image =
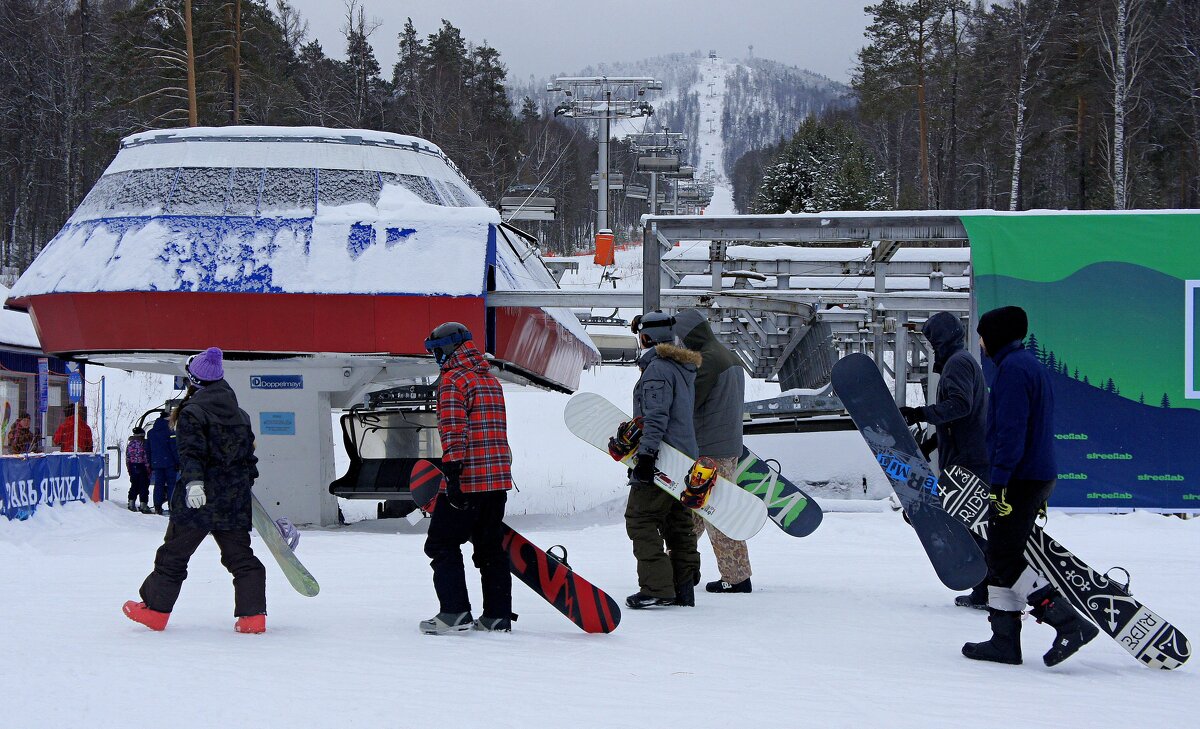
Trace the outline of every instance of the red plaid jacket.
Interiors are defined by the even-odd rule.
[[[500,382],[490,372],[490,365],[470,340],[461,345],[443,365],[438,391],[438,426],[443,452],[443,462],[461,462],[463,466],[460,481],[462,492],[469,493],[511,489],[511,453],[507,440],[505,405]]]

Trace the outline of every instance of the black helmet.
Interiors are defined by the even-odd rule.
[[[647,338],[650,342],[656,344],[673,342],[675,337],[673,330],[675,318],[660,311],[652,311],[644,314],[635,320],[636,331]]]
[[[440,366],[452,355],[463,342],[472,340],[472,334],[466,326],[457,322],[445,322],[434,329],[424,343],[425,349],[434,355],[436,361]]]

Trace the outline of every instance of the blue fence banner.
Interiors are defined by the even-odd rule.
[[[4,485],[0,492],[0,512],[9,520],[25,520],[34,514],[39,506],[50,507],[69,502],[103,501],[107,495],[102,477],[103,457],[97,454],[37,454],[26,456],[0,456],[0,476]]]

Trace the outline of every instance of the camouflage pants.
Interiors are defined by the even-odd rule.
[[[746,542],[731,539],[699,516],[697,512],[692,512],[694,531],[697,537],[702,533],[707,532],[716,559],[720,577],[723,581],[735,584],[750,578],[752,573]],[[733,473],[738,461],[737,457],[713,459],[718,463],[718,471],[721,476],[733,481]]]

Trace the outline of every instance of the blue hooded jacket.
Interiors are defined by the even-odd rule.
[[[993,487],[1004,487],[1014,479],[1046,481],[1057,479],[1053,420],[1054,398],[1048,370],[1017,339],[990,355],[995,367],[988,405],[988,429],[987,436],[991,465],[991,483]]]
[[[966,468],[985,480],[989,476],[986,428],[987,405],[986,386],[981,366],[964,347],[964,330],[957,316],[948,312],[938,312],[927,321],[921,330],[935,351],[934,371],[940,375],[937,390],[936,404],[921,407],[922,419],[936,427],[939,461],[942,470],[955,465]]]

